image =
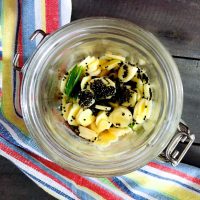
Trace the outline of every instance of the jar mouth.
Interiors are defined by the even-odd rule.
[[[104,17],[102,18],[87,18],[78,20],[63,27],[51,35],[40,45],[26,65],[23,82],[21,99],[23,116],[27,127],[31,135],[42,149],[46,152],[48,157],[62,166],[78,173],[90,176],[112,176],[124,174],[132,171],[142,166],[160,154],[166,146],[174,134],[181,117],[183,100],[183,91],[181,79],[176,65],[169,53],[157,39],[152,34],[133,24],[124,20]],[[83,48],[86,54],[93,52],[98,53],[93,44],[95,40],[95,45],[107,46],[108,41],[113,44],[123,43],[123,48],[124,52],[128,52],[128,46],[133,47],[149,58],[152,64],[149,72],[155,80],[155,86],[160,92],[155,93],[160,109],[157,115],[156,126],[152,129],[150,134],[146,137],[146,141],[137,146],[137,149],[132,148],[120,157],[120,152],[116,153],[112,161],[103,159],[100,155],[98,161],[90,157],[87,151],[83,152],[79,152],[81,148],[71,141],[68,136],[75,137],[69,129],[67,134],[60,134],[59,136],[52,135],[49,130],[55,130],[55,127],[48,128],[52,125],[52,119],[49,114],[48,105],[58,106],[55,102],[48,104],[55,96],[52,92],[50,87],[54,88],[55,80],[49,78],[55,74],[55,67],[60,68],[56,65],[61,65],[65,66],[64,58],[72,52],[74,52],[66,64],[71,65],[83,54]],[[67,147],[58,143],[57,136],[60,140],[66,138],[70,145],[75,145],[75,147]],[[50,86],[45,82],[48,79],[53,84]],[[52,107],[51,114],[57,115]],[[45,91],[49,88],[50,92],[48,95]],[[46,97],[46,103],[41,103]],[[43,117],[46,112],[45,123]],[[88,44],[85,50],[84,44]],[[47,87],[42,89],[46,83]],[[51,94],[51,98],[49,98],[49,94]]]

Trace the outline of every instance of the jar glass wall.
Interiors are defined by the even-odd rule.
[[[151,33],[147,32],[131,23],[120,19],[104,18],[86,18],[88,19],[79,20],[63,27],[49,36],[42,43],[25,66],[21,100],[23,116],[27,127],[31,134],[50,159],[64,167],[71,170],[84,175],[95,176],[111,176],[124,174],[132,171],[142,166],[160,154],[175,133],[182,111],[183,97],[182,82],[176,65],[167,51],[162,45]],[[99,149],[92,144],[80,138],[68,128],[66,124],[63,120],[58,109],[60,103],[58,99],[60,79],[65,72],[67,68],[74,66],[77,62],[89,55],[93,55],[98,56],[103,55],[107,50],[115,54],[119,54],[126,57],[131,61],[136,61],[137,57],[143,58],[147,63],[142,67],[147,73],[150,79],[153,96],[153,110],[151,118],[137,134],[131,134],[124,137],[118,142],[114,143],[106,149]]]

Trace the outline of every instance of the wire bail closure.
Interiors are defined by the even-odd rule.
[[[190,134],[190,131],[187,125],[182,121],[183,122],[180,122],[178,127],[177,132],[171,140],[166,148],[162,153],[160,156],[161,160],[165,161],[166,162],[170,162],[173,166],[177,166],[181,161],[187,152],[190,148],[195,139],[195,135],[194,134]],[[183,150],[181,153],[180,150],[177,149],[177,146],[181,143],[185,143],[183,142],[187,142],[187,144]]]
[[[42,36],[41,41],[40,39],[39,44],[41,43],[48,34],[49,33],[46,33],[42,30],[41,29],[37,29],[37,30],[33,32],[33,33],[30,37],[29,39],[32,41],[35,39],[36,39],[37,36],[40,35]],[[19,53],[15,53],[13,60],[13,66],[14,70],[21,72],[22,72],[23,66],[19,66],[18,63],[20,54]]]

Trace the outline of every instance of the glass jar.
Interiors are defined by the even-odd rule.
[[[23,79],[21,99],[21,104],[24,121],[31,135],[46,154],[52,160],[63,167],[83,175],[98,177],[113,176],[125,174],[137,169],[143,166],[150,161],[158,156],[166,147],[176,132],[177,127],[181,117],[183,101],[183,89],[181,79],[176,65],[169,53],[157,39],[152,34],[129,22],[120,19],[106,18],[86,18],[66,25],[44,39],[22,69],[24,75]],[[145,60],[146,64],[142,66],[149,76],[153,95],[153,110],[151,118],[146,124],[146,128],[142,129],[136,134],[131,134],[121,138],[119,142],[114,143],[106,149],[98,149],[92,144],[80,138],[67,127],[58,109],[60,103],[59,96],[59,89],[60,79],[64,74],[66,69],[74,65],[86,56],[90,55],[94,55],[98,56],[104,54],[107,50],[115,54],[120,54],[126,57],[131,61],[139,56]]]

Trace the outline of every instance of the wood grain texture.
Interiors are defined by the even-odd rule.
[[[170,51],[174,55],[197,58],[200,58],[200,1],[196,0],[189,0],[191,1],[183,0],[150,0],[98,0],[73,0],[73,5],[72,20],[80,19],[84,17],[99,16],[104,16],[122,18],[127,19],[142,27],[158,36],[161,41]]]
[[[0,156],[0,199],[3,200],[27,200],[25,199],[32,200],[55,200],[55,198],[54,198],[40,188],[20,171],[16,166],[9,161],[4,158]]]
[[[178,66],[181,76],[183,84],[184,92],[184,99],[183,112],[182,119],[187,123],[190,128],[192,133],[196,134],[196,138],[195,142],[200,144],[200,61],[191,60],[183,59],[175,59],[176,62]]]
[[[200,168],[200,145],[192,145],[192,146],[184,157],[182,161],[180,162],[195,166]],[[186,145],[182,144],[179,147],[179,149],[182,153],[182,151],[185,146]]]

